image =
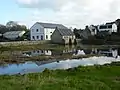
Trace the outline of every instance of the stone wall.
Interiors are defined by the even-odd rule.
[[[5,46],[12,46],[23,45],[27,45],[40,44],[48,44],[52,42],[50,41],[15,41],[13,42],[0,42],[0,45]]]

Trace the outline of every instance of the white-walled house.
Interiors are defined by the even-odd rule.
[[[92,25],[91,25],[88,27],[90,31],[92,36],[97,35],[97,30],[96,26]]]
[[[103,31],[107,31],[111,34],[113,32],[117,32],[117,26],[114,22],[113,24],[108,24],[102,25],[98,25],[98,30],[99,32]]]
[[[58,24],[46,23],[36,22],[30,29],[30,36],[31,40],[36,40],[34,41],[43,40],[51,40],[51,36],[55,30],[56,28],[56,27],[61,29],[65,29],[68,28],[62,25],[63,24]]]

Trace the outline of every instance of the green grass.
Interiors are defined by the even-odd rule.
[[[4,76],[0,76],[0,90],[120,90],[120,66],[113,64],[113,65],[95,66],[90,66],[84,67],[80,66],[77,68],[70,69],[66,70],[61,70],[51,71],[46,69],[43,73],[39,73],[31,74],[22,75]]]

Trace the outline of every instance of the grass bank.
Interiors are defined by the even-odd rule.
[[[86,67],[80,66],[76,68],[65,70],[55,70],[57,71],[47,70],[47,69],[42,73],[29,74],[23,75],[4,76],[0,76],[0,81],[1,81],[0,85],[0,89],[3,90],[120,90],[120,67],[120,63],[115,63],[111,65],[108,64],[103,66],[96,66],[98,65],[92,66],[88,66]]]

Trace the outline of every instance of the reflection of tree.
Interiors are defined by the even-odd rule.
[[[10,65],[6,64],[0,64],[0,68],[4,68],[3,69],[8,67]]]
[[[50,60],[48,61],[35,61],[35,63],[39,66],[46,64],[48,64],[54,62],[58,62],[55,60]]]

